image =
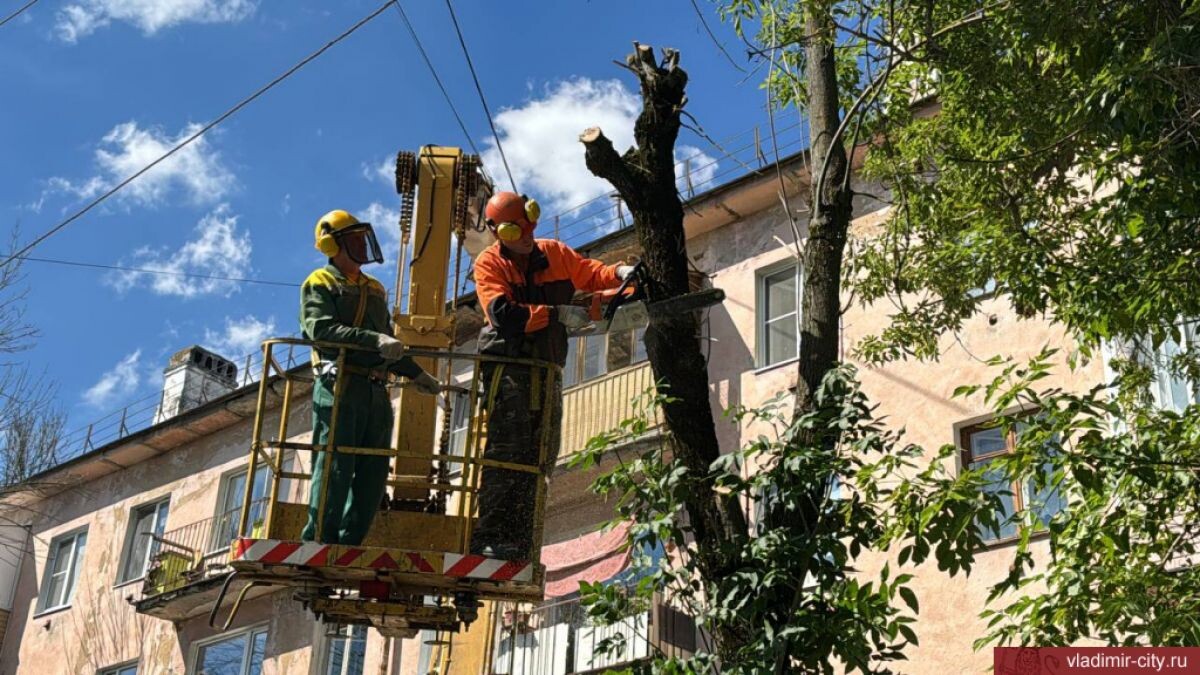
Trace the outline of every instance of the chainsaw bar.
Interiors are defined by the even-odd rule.
[[[721,303],[725,298],[724,290],[717,288],[711,288],[651,303],[640,300],[624,302],[611,313],[611,318],[595,322],[582,329],[568,332],[572,336],[586,336],[642,328],[648,325],[651,316],[677,315],[699,310]]]

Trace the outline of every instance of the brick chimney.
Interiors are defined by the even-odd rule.
[[[162,398],[155,415],[154,422],[156,424],[228,393],[237,388],[237,367],[233,362],[199,346],[192,346],[174,353],[164,371],[164,382]]]

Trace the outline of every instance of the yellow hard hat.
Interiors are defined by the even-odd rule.
[[[352,231],[364,230],[368,240],[368,260],[356,260],[362,265],[371,262],[379,263],[384,262],[371,224],[360,222],[355,216],[344,210],[336,209],[327,213],[318,221],[315,231],[315,247],[323,254],[330,258],[336,257],[341,248],[338,242],[339,237]]]

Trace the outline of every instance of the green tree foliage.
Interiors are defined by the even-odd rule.
[[[1200,2],[1068,0],[1049,2],[1016,1],[991,4],[978,21],[930,42],[895,71],[876,117],[877,145],[868,155],[867,174],[884,182],[897,206],[883,233],[859,256],[850,276],[864,302],[890,297],[903,304],[889,330],[862,345],[865,356],[882,360],[903,355],[932,356],[941,333],[958,329],[978,309],[978,288],[994,285],[1023,317],[1045,316],[1068,326],[1086,349],[1108,339],[1178,339],[1178,318],[1200,315],[1200,266],[1196,251],[1200,204]],[[929,2],[934,24],[978,8],[974,2]],[[913,104],[914,93],[928,96],[927,105]]]
[[[906,572],[870,564],[893,552],[902,566],[930,561],[948,574],[967,572],[983,548],[979,531],[999,528],[1001,485],[1022,485],[1038,496],[1005,518],[1019,533],[1009,576],[993,588],[985,609],[991,631],[976,644],[1059,645],[1091,638],[1112,644],[1184,645],[1200,643],[1196,561],[1200,527],[1200,408],[1169,409],[1152,391],[1166,375],[1200,377],[1192,319],[1200,316],[1200,267],[1196,253],[1200,208],[1200,6],[1195,0],[1148,0],[1144,2],[1009,0],[719,0],[719,9],[747,43],[749,57],[766,65],[765,83],[772,106],[812,106],[807,45],[835,43],[837,100],[843,115],[835,127],[812,128],[849,150],[866,147],[861,174],[881,184],[893,207],[881,228],[852,237],[841,277],[860,304],[890,309],[891,325],[857,345],[857,354],[875,365],[902,358],[937,359],[940,344],[995,296],[1022,317],[1059,323],[1072,338],[1065,359],[1071,368],[1096,360],[1104,349],[1113,379],[1084,392],[1045,388],[1065,354],[1049,348],[1027,363],[997,356],[993,382],[960,387],[960,396],[981,395],[997,414],[996,425],[1017,432],[1017,450],[979,469],[947,472],[954,447],[924,454],[875,417],[846,366],[831,369],[808,408],[733,411],[731,423],[761,422],[775,430],[711,465],[709,479],[759,509],[758,527],[727,540],[737,571],[716,580],[698,573],[690,553],[696,544],[678,507],[699,478],[654,447],[597,482],[599,492],[617,497],[619,518],[632,520],[631,545],[670,543],[682,564],[652,569],[631,591],[588,585],[584,594],[597,621],[621,616],[660,591],[699,617],[703,625],[737,631],[736,651],[722,655],[719,669],[729,672],[830,672],[835,662],[863,673],[885,669],[916,641],[913,620],[919,609]],[[649,668],[663,672],[699,672],[718,666],[710,649],[687,661],[658,658]],[[831,179],[827,159],[813,160],[814,199],[849,186],[848,173]],[[643,423],[632,421],[595,441],[580,461],[587,464]],[[848,497],[830,499],[835,478]]]
[[[881,665],[904,658],[904,648],[919,641],[913,626],[919,607],[909,573],[895,573],[888,565],[878,568],[878,553],[899,548],[901,561],[917,564],[930,560],[947,573],[969,572],[984,527],[998,527],[1000,495],[983,491],[984,476],[974,473],[956,477],[946,474],[944,461],[956,451],[949,445],[930,463],[920,448],[902,443],[902,433],[876,418],[849,365],[831,370],[816,393],[814,411],[795,417],[782,397],[756,409],[730,409],[726,423],[761,425],[765,433],[714,463],[708,476],[694,476],[681,461],[667,455],[667,445],[652,444],[595,481],[594,491],[615,498],[615,523],[631,523],[628,544],[636,552],[662,547],[674,554],[639,572],[639,581],[631,586],[585,584],[581,592],[592,619],[606,624],[645,609],[656,594],[695,617],[706,633],[718,626],[739,631],[741,648],[719,660],[719,673],[833,672],[838,662],[857,672],[878,672]],[[696,541],[679,505],[685,494],[710,480],[758,513],[757,527],[731,536],[727,554],[736,561],[733,573],[721,578],[707,578],[695,557]],[[648,413],[624,421],[620,428],[593,439],[573,462],[591,468],[606,454],[646,436]],[[703,649],[691,659],[671,658],[661,654],[639,668],[647,672],[684,673],[717,671],[714,650]],[[806,533],[766,527],[772,513],[803,509],[815,489],[823,494],[818,517]],[[606,645],[617,652],[632,635]],[[869,579],[857,570],[867,565],[877,570]],[[649,393],[643,399],[652,408],[661,401]],[[821,438],[838,438],[834,453]]]

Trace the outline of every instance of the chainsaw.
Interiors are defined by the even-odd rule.
[[[717,288],[711,288],[652,302],[648,300],[647,288],[652,284],[643,263],[639,262],[618,288],[592,294],[589,309],[592,323],[567,334],[575,337],[625,331],[644,328],[648,325],[651,316],[677,315],[710,307],[723,301],[725,297],[724,290]]]

